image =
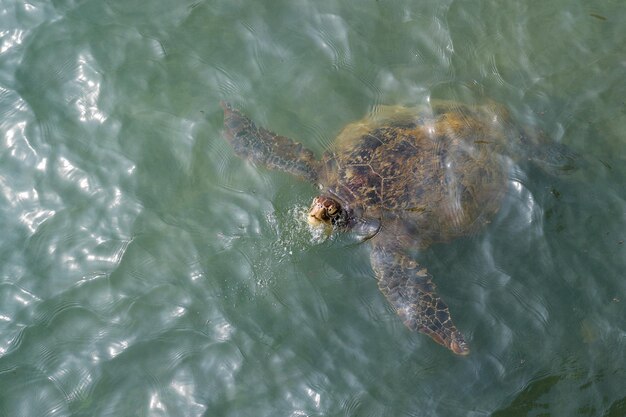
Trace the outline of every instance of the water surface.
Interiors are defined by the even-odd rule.
[[[435,1],[162,1],[63,1],[1,2],[0,25],[0,356],[0,416],[620,416],[626,414],[626,281],[626,167],[626,107],[625,14],[621,1],[483,2]],[[420,105],[437,98],[479,103],[488,97],[506,104],[515,120],[582,154],[586,162],[573,173],[557,175],[521,161],[512,172],[507,201],[493,223],[482,234],[425,250],[418,258],[427,266],[473,350],[469,358],[456,357],[422,335],[407,332],[379,292],[369,265],[367,247],[340,240],[314,242],[301,217],[315,193],[315,187],[239,160],[222,137],[220,100],[229,100],[261,123],[322,153],[343,125],[385,104]]]

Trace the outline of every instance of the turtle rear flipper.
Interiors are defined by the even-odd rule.
[[[554,175],[570,173],[577,170],[585,165],[585,159],[579,154],[572,150],[566,145],[558,143],[541,143],[533,148],[529,158],[532,162],[550,174]]]
[[[576,152],[566,145],[562,143],[555,142],[542,133],[530,133],[524,130],[513,131],[509,146],[510,153],[514,159],[517,154],[537,166],[544,171],[551,175],[568,174],[584,167],[587,163],[586,159],[580,154]]]
[[[378,284],[380,289],[409,329],[427,334],[435,341],[460,355],[466,355],[470,352],[469,348],[462,335],[453,323],[447,306],[436,293],[436,287],[430,274],[413,260],[396,248],[387,248],[383,245],[374,244],[371,254],[371,263],[378,280]]]
[[[306,148],[301,144],[283,136],[278,135],[266,129],[259,127],[250,119],[238,110],[233,108],[229,103],[221,102],[221,106],[224,110],[224,118],[225,136],[233,147],[236,154],[268,168],[283,171],[302,178],[313,183],[317,182],[320,163],[315,157],[312,151]]]

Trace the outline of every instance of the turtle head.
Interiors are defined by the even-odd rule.
[[[349,222],[349,216],[348,212],[336,199],[326,195],[320,195],[314,199],[308,214],[308,220],[309,224],[315,227],[323,226],[329,229],[334,228],[344,228],[348,226]]]

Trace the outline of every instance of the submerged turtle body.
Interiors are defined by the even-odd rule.
[[[472,232],[480,228],[497,210],[506,185],[505,159],[502,155],[507,139],[504,114],[496,116],[497,107],[479,107],[474,109],[464,106],[440,103],[428,114],[423,110],[393,106],[382,107],[376,114],[346,126],[339,135],[332,150],[324,155],[324,174],[319,179],[324,189],[359,213],[360,217],[383,219],[382,228],[394,225],[396,233],[404,231],[413,248],[428,246],[432,242],[446,241]]]
[[[413,251],[423,249],[436,242],[442,242],[473,233],[490,220],[497,211],[507,187],[508,173],[506,151],[512,144],[526,140],[524,135],[509,122],[507,112],[499,105],[469,106],[452,102],[440,102],[426,108],[409,108],[397,106],[384,106],[364,119],[347,125],[337,137],[333,146],[318,160],[311,151],[294,141],[257,126],[247,117],[226,103],[222,103],[225,115],[225,135],[239,155],[270,168],[285,171],[319,185],[322,191],[312,204],[309,214],[309,223],[329,225],[342,230],[373,225],[368,240],[372,248],[370,258],[380,289],[408,328],[427,334],[437,342],[462,355],[469,353],[468,345],[452,321],[447,306],[437,294],[431,275],[412,258]]]

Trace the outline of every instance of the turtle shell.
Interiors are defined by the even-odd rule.
[[[346,126],[338,136],[333,149],[324,155],[324,173],[319,177],[323,187],[359,215],[366,218],[393,219],[395,224],[401,223],[402,232],[416,238],[418,233],[423,246],[436,241],[445,241],[471,233],[487,222],[498,209],[507,184],[507,159],[503,156],[503,149],[514,129],[509,122],[507,113],[498,106],[472,106],[443,102],[424,108],[409,108],[397,106],[383,106],[366,118]]]

